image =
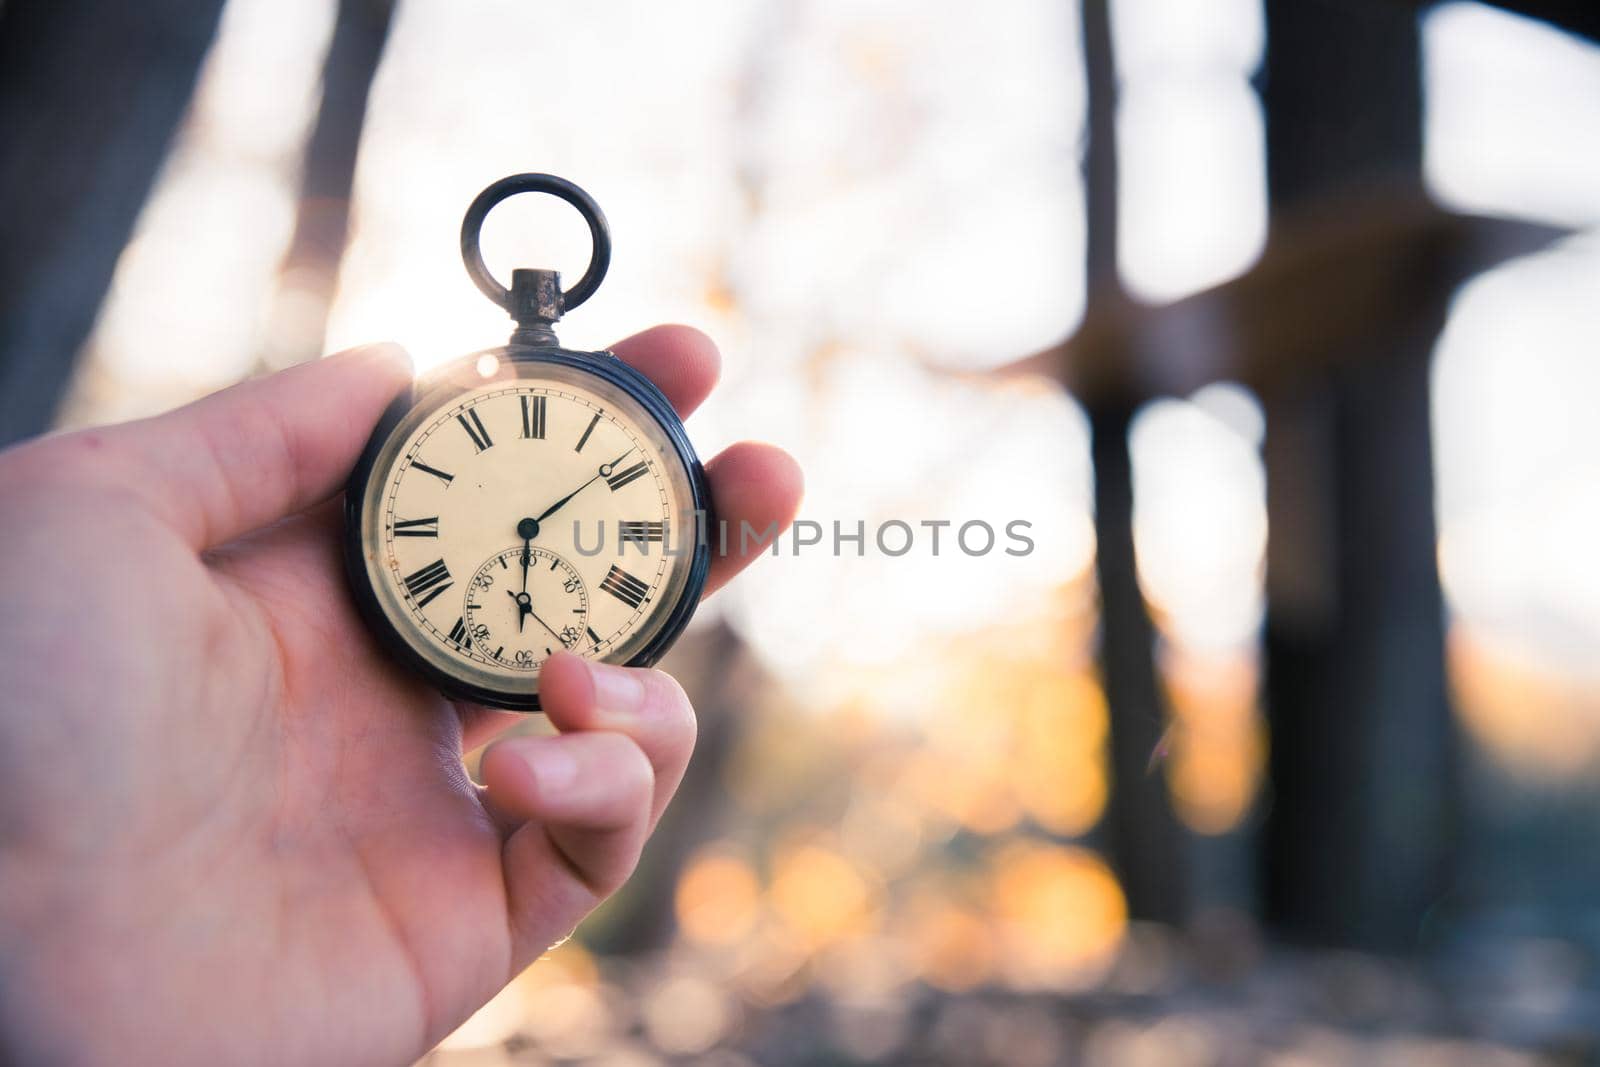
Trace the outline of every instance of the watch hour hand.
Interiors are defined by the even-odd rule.
[[[568,502],[601,475],[597,474],[586,481],[576,489],[554,503],[536,518],[535,522],[541,522]]]

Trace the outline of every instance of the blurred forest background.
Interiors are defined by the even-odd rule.
[[[518,170],[559,172],[589,189],[609,214],[617,250],[607,285],[562,331],[571,347],[597,347],[659,320],[696,323],[722,343],[726,381],[689,429],[704,455],[744,436],[774,439],[808,470],[807,519],[1031,521],[1036,553],[971,558],[922,538],[907,556],[785,554],[708,603],[668,664],[697,699],[703,738],[684,790],[628,889],[429,1056],[436,1067],[548,1063],[1159,1065],[1571,1064],[1600,1058],[1600,418],[1600,245],[1600,11],[1589,4],[1377,0],[792,0],[555,4],[508,0],[0,0],[0,440],[157,412],[238,379],[363,341],[397,339],[425,366],[503,341],[509,327],[466,280],[455,247],[461,211],[484,184]],[[490,266],[583,267],[587,232],[561,205],[524,197],[497,210],[484,238]]]

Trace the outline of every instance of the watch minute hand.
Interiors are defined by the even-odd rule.
[[[535,518],[535,522],[541,522],[577,495],[595,480],[609,475],[618,463],[635,449],[631,447],[609,463],[601,464],[596,474],[587,480],[579,487],[557,501]]]
[[[536,517],[536,522],[541,522],[569,501],[595,480],[601,476],[597,473],[577,488],[557,501]]]

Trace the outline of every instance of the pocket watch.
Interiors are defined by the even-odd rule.
[[[670,402],[650,380],[609,353],[561,348],[552,325],[595,293],[610,263],[609,229],[597,203],[575,184],[548,174],[519,174],[491,184],[472,202],[462,223],[461,250],[470,277],[517,322],[508,345],[463,356],[415,381],[382,415],[347,483],[344,547],[349,580],[363,619],[393,656],[451,697],[505,709],[537,711],[540,668],[558,648],[610,663],[645,666],[659,659],[683,630],[699,601],[709,568],[710,499],[704,471]],[[478,237],[487,214],[501,200],[527,191],[553,194],[576,208],[588,223],[594,249],[585,275],[564,292],[556,271],[517,269],[508,289],[498,283],[483,260]]]

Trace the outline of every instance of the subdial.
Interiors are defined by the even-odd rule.
[[[544,548],[518,545],[498,553],[478,568],[469,585],[463,618],[471,652],[510,669],[536,672],[554,650],[586,645],[589,599],[585,585],[576,570],[561,557]]]

